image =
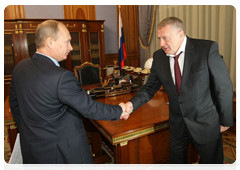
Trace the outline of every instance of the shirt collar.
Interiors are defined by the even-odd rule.
[[[35,52],[42,55],[52,60],[56,66],[60,67],[60,66],[57,60],[49,56],[43,54],[39,52]]]
[[[185,36],[182,44],[176,54],[176,55],[169,54],[165,54],[167,55],[165,56],[174,57],[177,55],[182,51],[184,54],[185,51],[187,39],[187,37]]]

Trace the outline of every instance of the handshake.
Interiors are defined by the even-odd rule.
[[[118,105],[122,108],[123,112],[121,115],[120,119],[124,119],[124,120],[128,119],[129,115],[131,114],[133,110],[133,106],[131,102],[126,102],[128,103],[123,104],[125,103],[121,103]]]

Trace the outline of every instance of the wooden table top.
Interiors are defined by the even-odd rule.
[[[114,145],[126,141],[156,132],[169,127],[169,122],[168,124],[169,116],[169,107],[167,103],[169,102],[167,95],[164,91],[159,91],[154,95],[153,99],[148,102],[133,113],[131,114],[127,120],[122,119],[118,121],[102,121],[90,120],[107,139]],[[95,100],[108,104],[117,105],[121,102],[125,103],[131,99],[134,96],[135,92],[131,93],[112,97],[102,97]],[[5,102],[4,124],[12,124],[13,120],[10,111],[9,102],[8,97]],[[89,85],[87,86],[83,86],[84,89],[88,90],[92,88],[96,88],[96,85]],[[12,122],[7,122],[10,121]]]
[[[130,117],[126,120],[123,119],[118,121],[102,121],[90,120],[102,133],[113,145],[115,145],[124,141],[125,141],[156,132],[165,128],[169,127],[168,119],[169,121],[169,107],[168,103],[169,101],[167,95],[164,91],[158,91],[150,101],[141,107],[129,116]],[[106,97],[108,98],[102,97],[95,100],[108,104],[116,105],[122,102],[126,102],[130,100],[134,96],[135,92],[131,93],[112,97]],[[88,87],[84,89],[89,89]]]

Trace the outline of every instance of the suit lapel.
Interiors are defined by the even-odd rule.
[[[183,70],[182,79],[180,91],[180,95],[182,91],[189,75],[192,63],[194,56],[194,46],[193,46],[189,37],[187,37],[187,42],[185,51],[184,66]]]

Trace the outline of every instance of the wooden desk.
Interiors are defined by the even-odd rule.
[[[91,127],[87,126],[86,130],[90,133],[90,141],[95,162],[103,162],[109,159],[104,156],[101,146],[101,140],[104,140],[110,144],[110,149],[113,151],[114,163],[131,164],[142,164],[165,163],[169,163],[170,152],[169,154],[170,146],[170,142],[169,125],[168,121],[169,117],[168,98],[166,93],[162,91],[158,91],[155,95],[153,99],[140,108],[131,115],[128,120],[112,121],[98,121],[90,120]],[[9,109],[9,97],[5,101],[4,125],[12,126],[8,129],[15,132],[10,133],[13,139],[10,139],[11,148],[13,147],[17,132],[16,126]],[[96,99],[99,101],[108,104],[118,104],[121,102],[127,102],[133,97],[134,93],[112,97]],[[188,162],[191,163],[197,161],[197,153],[194,147],[190,144],[188,155],[189,153]],[[93,85],[84,88],[87,89],[97,87]]]
[[[97,154],[101,153],[101,149],[99,143],[100,136],[106,139],[111,144],[111,148],[114,154],[114,163],[131,164],[142,164],[165,163],[169,163],[170,155],[170,145],[169,120],[169,113],[168,98],[166,93],[162,91],[158,91],[153,98],[153,99],[140,108],[131,115],[128,120],[112,121],[100,121],[90,120],[96,128],[98,130],[91,129],[93,130],[92,139],[92,147],[93,153]],[[121,102],[127,102],[133,97],[134,93],[127,94],[113,97],[105,98],[100,98],[96,100],[108,104],[118,104]],[[189,163],[196,162],[197,160],[197,153],[191,144],[189,150]],[[102,134],[97,136],[97,132]]]

